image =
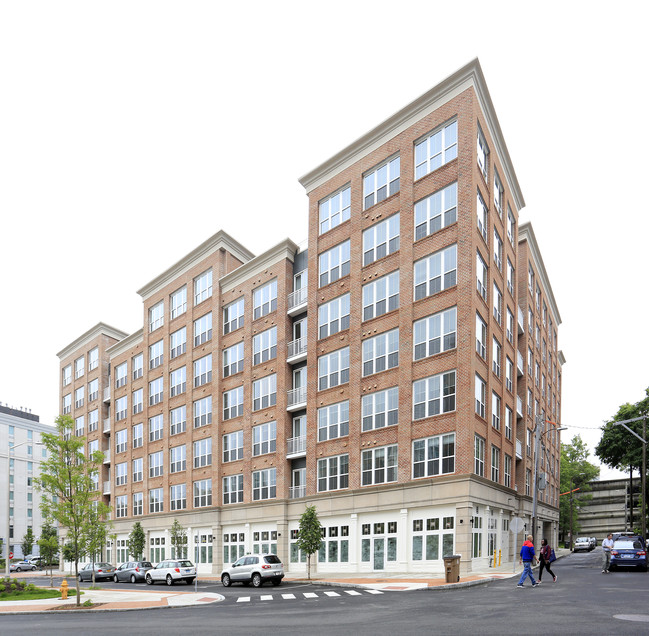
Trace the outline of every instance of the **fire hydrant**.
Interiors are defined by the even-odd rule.
[[[63,600],[67,600],[68,596],[68,586],[67,579],[64,579],[61,585],[60,592],[61,590],[61,599]]]

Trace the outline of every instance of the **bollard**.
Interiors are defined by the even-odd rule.
[[[501,564],[502,550],[501,548],[498,552],[498,566],[502,565]]]
[[[64,579],[61,585],[60,592],[61,590],[61,599],[63,600],[67,600],[68,596],[68,586],[67,579]]]

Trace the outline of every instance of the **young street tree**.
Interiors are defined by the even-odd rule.
[[[178,520],[175,518],[170,530],[170,538],[172,550],[172,558],[178,559],[187,557],[187,531],[182,526]]]
[[[311,556],[319,550],[322,542],[321,525],[319,521],[315,506],[307,506],[300,519],[297,542],[296,540],[297,547],[307,555],[307,568],[308,578],[310,581],[311,567]]]
[[[135,522],[127,540],[127,545],[129,553],[137,560],[142,560],[146,544],[146,537],[140,521]]]
[[[98,451],[87,458],[84,453],[85,438],[72,435],[74,421],[70,416],[64,415],[56,418],[56,433],[42,433],[41,438],[47,450],[47,460],[41,463],[40,488],[43,494],[41,506],[44,517],[57,521],[67,532],[67,538],[74,560],[76,583],[76,597],[77,605],[81,605],[78,578],[80,557],[87,551],[86,543],[89,533],[88,526],[93,520],[107,518],[110,509],[102,502],[96,500],[97,495],[96,476],[103,461],[103,454]]]
[[[23,556],[26,557],[31,554],[35,540],[35,539],[31,525],[27,530],[27,531],[23,538],[22,544],[22,548]]]
[[[52,526],[50,521],[47,519],[41,529],[41,535],[38,541],[40,554],[45,564],[46,570],[49,565],[50,573],[50,584],[53,588],[53,574],[52,563],[58,559],[59,551],[58,538],[56,529]]]

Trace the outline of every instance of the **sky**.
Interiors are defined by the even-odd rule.
[[[307,198],[299,178],[473,59],[480,61],[526,203],[519,220],[532,222],[560,312],[559,347],[564,351],[562,425],[564,443],[579,433],[593,452],[602,426],[623,403],[641,400],[649,383],[648,296],[646,291],[649,218],[645,185],[649,139],[646,92],[648,4],[639,2],[596,2],[486,2],[384,1],[271,2],[25,1],[0,1],[0,329],[4,339],[0,357],[0,402],[36,412],[44,423],[52,423],[58,413],[59,351],[100,321],[131,334],[143,325],[142,301],[136,291],[222,228],[257,255],[287,237],[300,244],[307,240]],[[620,475],[602,468],[602,479]]]

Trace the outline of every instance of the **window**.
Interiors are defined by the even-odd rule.
[[[494,203],[501,219],[504,207],[504,190],[497,170],[494,167]]]
[[[487,300],[487,268],[484,261],[479,253],[477,253],[476,260],[477,291],[486,302]]]
[[[194,428],[202,427],[212,422],[212,396],[210,395],[196,401],[193,404]]]
[[[212,314],[211,312],[194,321],[194,346],[196,347],[212,339]]]
[[[153,417],[149,418],[149,442],[160,440],[163,438],[163,430],[164,426],[163,421],[163,417],[161,414]]]
[[[363,308],[363,320],[368,320],[399,308],[399,272],[398,270],[367,284],[362,287]]]
[[[475,376],[475,411],[480,417],[485,418],[486,389],[486,385],[483,379],[477,374]]]
[[[93,349],[88,352],[88,371],[91,371],[95,369],[99,366],[99,351],[98,347],[94,347]]]
[[[400,157],[398,156],[384,162],[363,177],[364,210],[380,202],[399,191],[400,173]]]
[[[477,202],[476,206],[477,212],[477,224],[478,230],[486,243],[488,240],[487,230],[488,226],[488,211],[483,199],[479,191],[477,193]]]
[[[494,281],[493,286],[493,313],[494,317],[499,325],[502,324],[502,295],[498,286]]]
[[[208,355],[198,359],[199,360],[194,361],[194,389],[212,381],[212,355],[208,353]]]
[[[507,286],[508,290],[513,297],[514,294],[515,270],[509,258],[507,258]]]
[[[181,445],[179,446],[170,448],[170,473],[174,473],[184,471],[186,470],[186,445]]]
[[[416,241],[433,234],[457,221],[457,183],[455,182],[419,201],[415,203],[414,209],[415,229],[414,239]]]
[[[441,545],[441,556],[444,557],[453,554],[454,550],[454,534],[453,530],[455,520],[454,516],[442,517],[442,522],[440,525],[440,518],[427,518],[424,527],[424,519],[414,519],[413,524],[412,547],[412,557],[413,561],[440,561],[440,543]],[[440,528],[444,531],[448,532],[441,532]]]
[[[253,495],[253,501],[275,498],[276,496],[276,468],[254,471],[252,474],[252,479],[253,487],[252,491]]]
[[[174,397],[186,391],[186,367],[184,366],[171,372],[170,377],[170,397]]]
[[[212,271],[211,269],[194,278],[194,305],[197,305],[212,296]]]
[[[396,444],[363,451],[361,455],[362,473],[362,486],[393,482],[397,481],[398,453],[398,447]]]
[[[413,441],[413,478],[429,477],[441,474],[453,473],[455,469],[455,434],[451,433],[417,440]]]
[[[84,406],[85,398],[85,387],[82,386],[75,390],[75,408],[80,408]]]
[[[492,392],[492,427],[498,431],[500,430],[501,412],[501,398],[494,392]]]
[[[62,371],[62,386],[64,387],[69,385],[72,381],[72,365],[67,365]]]
[[[137,493],[133,493],[133,516],[143,515],[143,495],[142,491]]]
[[[329,284],[345,276],[349,275],[350,271],[350,241],[348,240],[319,255],[319,286],[321,287]]]
[[[182,484],[170,486],[170,508],[173,512],[173,510],[181,510],[187,508],[186,499],[186,484]]]
[[[223,420],[228,420],[243,415],[243,387],[239,387],[223,393]]]
[[[276,374],[272,374],[253,382],[253,412],[276,404]]]
[[[133,403],[132,411],[134,415],[141,413],[143,410],[143,389],[141,388],[132,392],[132,405]]]
[[[457,157],[457,121],[453,121],[437,129],[415,144],[415,179],[418,179],[433,171]]]
[[[506,355],[506,387],[508,391],[513,392],[513,361]]]
[[[372,226],[363,232],[363,267],[399,250],[400,244],[400,215],[397,213],[385,220]]]
[[[85,416],[78,416],[80,417],[75,418],[75,434],[78,438],[79,437],[84,435],[85,421]],[[30,448],[32,447],[27,447]]]
[[[507,223],[507,235],[510,242],[514,247],[516,244],[516,221],[513,212],[508,204]]]
[[[149,331],[152,332],[164,325],[164,301],[160,301],[149,309]]]
[[[271,453],[276,451],[276,421],[272,421],[256,426],[254,426],[252,430],[253,436],[253,444],[252,448],[254,457],[255,456]]]
[[[143,458],[137,458],[132,460],[132,478],[133,482],[139,482],[143,481]]]
[[[118,454],[126,451],[128,447],[128,433],[127,429],[123,429],[116,432],[115,435],[115,450],[116,454]]]
[[[124,396],[115,400],[115,422],[122,420],[126,418],[128,413],[128,409],[127,396]]]
[[[94,379],[88,383],[88,402],[91,402],[97,399],[99,394],[99,379]]]
[[[478,476],[484,476],[484,463],[485,459],[484,455],[485,451],[485,443],[484,439],[477,435],[475,436],[474,459],[475,460],[474,471]]]
[[[163,364],[164,358],[163,349],[163,340],[161,340],[149,346],[149,368],[153,369]],[[124,379],[126,375],[124,372]]]
[[[223,445],[223,462],[225,463],[243,459],[243,430],[223,435],[222,441]]]
[[[201,440],[195,441],[193,445],[194,449],[194,468],[198,468],[208,466],[212,464],[212,438],[206,438]]]
[[[262,332],[253,337],[253,366],[267,361],[276,357],[277,353],[277,327],[272,327],[272,328]]]
[[[63,414],[70,414],[71,412],[71,401],[72,397],[70,393],[67,395],[63,396],[62,404],[62,408]]]
[[[482,358],[486,360],[487,329],[486,323],[484,321],[478,313],[476,313],[476,351]]]
[[[116,481],[116,485],[119,486],[127,484],[128,470],[127,462],[124,462],[116,464],[115,469]]]
[[[243,371],[244,363],[244,343],[242,342],[234,345],[228,348],[223,351],[223,377],[226,378]]]
[[[348,488],[349,482],[349,454],[345,454],[337,456],[331,457],[318,460],[317,468],[318,472],[318,492],[323,492]]]
[[[349,401],[345,401],[323,407],[318,409],[318,441],[324,441],[349,435]]]
[[[75,380],[83,376],[85,372],[85,358],[82,356],[74,361],[75,371]]]
[[[508,306],[507,308],[507,312],[506,335],[507,338],[510,343],[514,344],[514,329],[515,331],[514,322],[514,316]]]
[[[143,376],[143,353],[140,353],[132,358],[133,380],[137,380]]]
[[[244,321],[244,299],[243,297],[223,308],[223,319],[224,329],[223,333],[227,334],[240,328],[243,327]]]
[[[187,306],[187,289],[185,285],[183,287],[170,295],[170,306],[171,318],[172,320],[177,317],[186,312]]]
[[[163,510],[163,488],[157,488],[149,490],[149,513],[162,512]]]
[[[502,244],[502,240],[496,228],[494,228],[493,243],[494,248],[493,252],[494,258],[494,262],[499,271],[502,271],[502,251],[503,247]]]
[[[350,360],[349,347],[344,348],[318,358],[318,390],[324,390],[330,388],[349,382],[349,368]]]
[[[132,429],[133,449],[138,448],[143,446],[143,423],[133,425]]]
[[[417,321],[413,324],[414,340],[414,360],[420,360],[438,353],[452,349],[456,347],[457,318],[457,307],[451,308]]]
[[[456,372],[453,370],[416,381],[413,384],[413,419],[417,420],[444,413],[455,411],[456,388]]]
[[[169,416],[170,428],[170,435],[175,435],[186,431],[186,405],[170,410]]]
[[[318,314],[319,338],[325,338],[338,332],[349,328],[350,320],[350,294],[345,294],[319,307]]]
[[[395,329],[388,332],[384,333],[363,341],[362,346],[363,375],[364,377],[389,369],[397,367],[399,363],[399,330]]]
[[[501,374],[501,346],[497,339],[494,336],[492,343],[492,370],[495,375],[500,378]]]
[[[512,458],[508,455],[504,455],[504,485],[507,487],[511,487],[511,474]]]
[[[193,503],[194,508],[203,507],[212,505],[212,479],[204,479],[193,482],[194,504]]]
[[[479,168],[486,181],[488,178],[488,169],[489,149],[482,131],[478,125],[477,146],[477,162]]]
[[[526,496],[530,496],[531,484],[532,479],[531,476],[531,470],[527,468],[525,475],[525,492]]]
[[[368,431],[398,424],[398,408],[399,394],[398,387],[395,387],[362,396],[362,431]]]
[[[161,402],[163,398],[163,378],[161,377],[156,379],[149,382],[149,406],[152,406]]]
[[[170,359],[173,359],[186,352],[186,327],[181,328],[170,335]]]
[[[319,211],[320,235],[350,219],[351,201],[351,187],[348,186],[343,189],[331,195],[319,203]]]
[[[457,281],[457,246],[455,244],[418,261],[414,265],[414,300],[418,300],[438,293],[455,285]]]
[[[149,477],[157,477],[163,475],[163,451],[152,453],[148,455],[149,463]]]
[[[243,502],[243,474],[239,474],[237,475],[229,476],[223,478],[223,504],[225,505],[233,503],[239,503]]]
[[[98,409],[93,409],[95,410],[89,412],[88,417],[88,433],[98,430],[99,417],[99,413]]]
[[[115,513],[117,518],[126,517],[128,513],[128,495],[123,495],[121,496],[117,496],[115,500]]]
[[[513,421],[513,411],[509,406],[505,406],[505,437],[510,440],[512,439]]]
[[[255,320],[277,310],[277,281],[276,279],[253,291],[253,316]]]

